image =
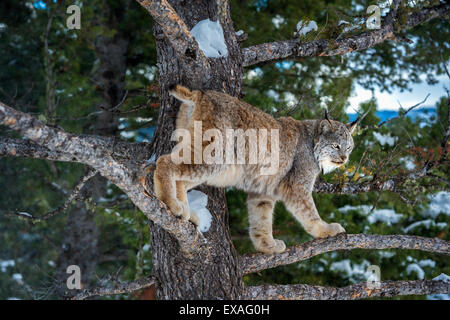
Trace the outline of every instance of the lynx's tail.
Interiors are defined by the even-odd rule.
[[[173,96],[184,103],[188,104],[192,104],[193,102],[193,98],[194,94],[187,88],[183,86],[174,84],[169,87],[169,94]]]

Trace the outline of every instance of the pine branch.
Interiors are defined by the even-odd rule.
[[[260,253],[246,254],[241,257],[241,265],[243,274],[253,273],[267,269],[274,268],[278,266],[290,264],[306,260],[318,255],[328,252],[340,250],[363,249],[403,249],[418,250],[435,253],[450,255],[450,242],[435,238],[427,238],[418,236],[406,235],[379,235],[357,234],[341,234],[334,237],[313,240],[305,243],[287,248],[285,252],[278,254],[264,254]]]

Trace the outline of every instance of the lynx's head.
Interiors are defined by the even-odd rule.
[[[314,155],[323,173],[325,174],[345,164],[348,160],[354,145],[352,134],[357,126],[358,120],[346,125],[338,121],[330,120],[325,113],[325,119],[320,121],[317,129],[315,138]]]

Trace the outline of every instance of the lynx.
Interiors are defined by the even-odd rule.
[[[225,131],[230,128],[246,130],[251,129],[267,129],[267,133],[277,129],[279,142],[278,165],[275,174],[261,174],[261,168],[268,165],[266,157],[256,164],[247,162],[256,150],[247,144],[244,146],[246,163],[241,164],[217,163],[212,164],[200,163],[177,163],[173,161],[174,151],[157,159],[154,177],[154,190],[157,197],[166,204],[174,215],[198,224],[198,217],[190,210],[187,200],[187,191],[203,183],[217,187],[235,187],[248,193],[247,201],[249,220],[249,234],[255,249],[264,253],[282,253],[286,247],[282,240],[274,239],[272,233],[272,216],[275,202],[281,200],[309,234],[316,238],[323,238],[345,232],[344,228],[338,223],[328,223],[322,220],[315,206],[312,195],[314,183],[319,174],[329,172],[345,164],[354,146],[352,135],[357,125],[357,121],[347,124],[329,119],[326,113],[325,119],[299,121],[289,117],[274,118],[270,115],[251,105],[227,94],[214,91],[192,91],[180,85],[173,85],[168,92],[182,103],[176,121],[176,128],[187,130],[194,136],[194,122],[202,122],[201,132],[211,129],[219,130],[225,137]],[[194,159],[194,153],[207,146],[208,140],[195,145],[189,140],[181,143],[188,143]],[[275,147],[269,136],[267,150]]]

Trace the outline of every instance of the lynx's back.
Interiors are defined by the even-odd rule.
[[[298,141],[298,121],[291,118],[285,118],[275,119],[270,115],[251,105],[227,94],[215,91],[203,91],[195,90],[191,92],[179,85],[169,92],[183,103],[178,114],[176,125],[177,129],[187,129],[194,137],[194,122],[201,123],[202,134],[206,131],[212,129],[219,130],[224,138],[228,129],[240,130],[246,132],[253,129],[258,133],[265,129],[267,133],[267,155],[256,164],[248,164],[252,151],[249,147],[249,143],[244,144],[245,164],[224,164],[227,169],[223,175],[223,179],[218,178],[215,182],[210,180],[210,184],[223,187],[236,182],[236,187],[248,191],[258,191],[262,188],[271,188],[276,186],[292,165],[295,151]],[[277,172],[269,176],[260,174],[262,165],[270,162],[270,154],[273,150],[271,145],[273,129],[277,134]],[[209,142],[204,140],[201,147],[205,148]],[[239,151],[235,145],[235,154]]]
[[[251,128],[265,128],[270,130],[272,128],[279,128],[279,123],[274,118],[255,107],[228,94],[215,91],[205,91],[193,90],[190,96],[186,95],[180,99],[183,103],[177,117],[177,128],[188,128],[192,127],[194,121],[202,121],[205,130],[215,128],[220,130],[227,128],[240,128],[244,130]],[[180,92],[179,87],[177,85],[177,92]],[[176,92],[174,96],[180,98]]]

